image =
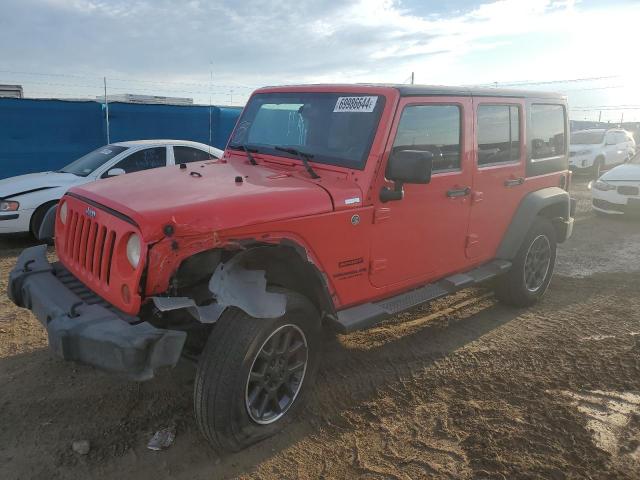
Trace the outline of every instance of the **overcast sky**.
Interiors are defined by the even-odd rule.
[[[212,91],[214,102],[242,104],[253,87],[270,84],[334,82],[408,82],[411,72],[415,72],[416,83],[456,85],[547,81],[603,77],[596,80],[560,84],[522,85],[526,87],[567,91],[573,107],[627,106],[625,119],[640,119],[640,95],[636,86],[640,79],[638,55],[640,16],[640,2],[621,0],[594,1],[506,0],[491,2],[464,0],[445,1],[401,0],[222,0],[2,0],[0,14],[0,83],[22,83],[28,96],[96,96],[103,75],[108,77],[109,91],[194,97],[197,102],[206,103]],[[580,119],[588,114],[575,109],[573,116]]]

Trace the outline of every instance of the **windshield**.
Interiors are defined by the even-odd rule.
[[[79,176],[86,177],[102,165],[127,149],[127,147],[112,145],[107,145],[91,152],[78,159],[63,168],[58,172],[67,173],[71,173]]]
[[[272,93],[254,95],[247,105],[229,144],[229,148],[242,150],[242,145],[250,146],[253,150],[273,155],[297,158],[293,153],[284,152],[274,147],[289,147],[312,156],[312,162],[323,163],[358,169],[363,169],[365,164],[384,104],[384,97],[377,95],[341,94],[333,93]]]
[[[578,144],[582,145],[587,144],[599,144],[603,143],[605,131],[579,131],[571,134],[571,144]]]

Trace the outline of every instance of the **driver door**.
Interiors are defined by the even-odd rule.
[[[432,177],[429,184],[404,184],[404,199],[384,203],[376,198],[371,252],[370,281],[376,287],[401,288],[412,285],[417,285],[459,270],[468,264],[465,254],[466,236],[469,218],[472,175],[470,164],[472,144],[471,98],[450,97],[433,101],[422,98],[404,98],[400,103],[383,160],[385,167],[389,157],[395,151],[404,149],[429,151],[434,155]],[[384,169],[382,169],[375,187],[376,197],[383,186],[393,188],[393,183],[384,179]]]

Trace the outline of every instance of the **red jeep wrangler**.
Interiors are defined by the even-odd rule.
[[[74,188],[61,201],[53,217],[58,263],[47,262],[45,245],[24,250],[10,276],[9,295],[17,305],[31,309],[47,329],[51,348],[63,357],[139,379],[151,379],[156,368],[175,365],[181,356],[199,359],[195,387],[195,415],[204,434],[218,449],[237,450],[276,431],[310,388],[317,367],[323,328],[330,327],[343,333],[363,329],[404,310],[493,278],[497,297],[510,305],[530,306],[544,294],[552,276],[557,244],[570,236],[573,223],[569,188],[567,106],[565,97],[547,93],[416,86],[320,85],[260,89],[252,95],[231,137],[223,159],[133,174]]]

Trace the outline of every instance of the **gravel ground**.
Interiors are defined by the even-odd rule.
[[[314,397],[282,434],[237,454],[219,457],[209,448],[193,423],[191,407],[194,367],[186,362],[148,382],[137,384],[57,359],[48,351],[45,332],[29,312],[14,307],[5,296],[7,275],[19,251],[30,244],[25,238],[0,239],[0,381],[0,478],[71,478],[203,479],[240,477],[270,479],[293,478],[356,478],[379,479],[456,478],[640,478],[640,222],[595,217],[590,211],[586,183],[576,181],[573,193],[579,200],[574,238],[559,248],[556,274],[545,300],[532,309],[516,310],[497,305],[490,292],[480,289],[468,290],[405,314],[371,330],[327,340]],[[173,425],[177,433],[174,445],[164,452],[148,451],[145,444],[156,430]],[[72,451],[72,441],[88,440],[92,447],[86,456]]]

